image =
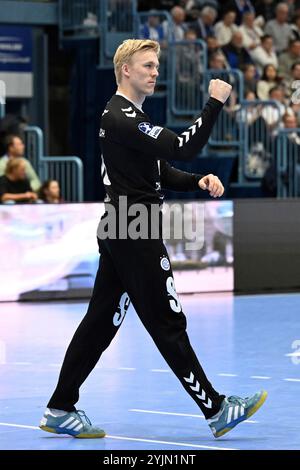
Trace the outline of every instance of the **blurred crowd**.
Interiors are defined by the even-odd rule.
[[[23,137],[23,130],[25,123],[21,119],[8,115],[0,123],[0,150],[1,154],[0,161],[0,203],[5,204],[28,203],[58,203],[62,202],[59,184],[56,180],[48,180],[42,183],[39,177],[32,165],[25,155],[25,147]]]

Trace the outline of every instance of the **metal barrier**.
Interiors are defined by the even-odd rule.
[[[270,100],[263,101],[259,100],[247,101],[242,101],[239,111],[236,114],[236,120],[240,122],[240,128],[241,152],[239,160],[239,182],[242,183],[248,180],[261,180],[275,155],[275,148],[276,134],[282,115],[279,105],[276,101]]]
[[[137,0],[99,0],[100,10],[100,66],[103,67],[108,66],[112,67],[112,59],[117,48],[124,40],[134,37],[136,28],[135,21],[135,17],[137,10]]]
[[[53,179],[58,181],[60,185],[62,198],[67,202],[83,202],[83,165],[81,159],[75,156],[50,156],[46,157],[43,157],[42,161],[45,168],[45,180]]]
[[[278,198],[299,197],[300,193],[300,165],[300,128],[288,129],[280,129],[276,141],[276,154],[275,158],[276,162],[277,196]]]
[[[168,47],[173,37],[173,22],[170,14],[168,11],[160,10],[153,10],[149,11],[136,13],[135,19],[136,23],[135,28],[135,37],[143,39],[151,39],[148,34],[148,29],[147,31],[149,17],[156,25],[158,33],[158,38],[156,38],[160,44],[161,48],[159,74],[157,78],[157,85],[167,85],[169,81],[168,73],[169,71],[169,52]],[[162,37],[160,40],[159,36],[160,32]]]
[[[67,202],[83,202],[83,164],[79,157],[71,156],[63,156],[59,157],[47,156],[43,155],[44,144],[43,133],[39,127],[33,126],[29,126],[24,130],[25,136],[26,156],[36,170],[41,180],[44,181],[48,179],[56,179],[60,184],[62,196]]]
[[[70,39],[88,39],[99,36],[100,10],[100,0],[59,0],[59,32],[61,40]]]
[[[168,88],[168,124],[176,124],[180,118],[183,123],[189,123],[194,116],[199,113],[203,105],[204,83],[204,76],[207,64],[206,63],[207,52],[206,43],[200,39],[195,41],[187,41],[171,42],[169,48],[171,72],[170,81],[170,85]]]

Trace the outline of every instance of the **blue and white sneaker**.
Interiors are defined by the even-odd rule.
[[[226,397],[223,401],[220,409],[218,413],[207,421],[215,437],[217,438],[232,430],[237,424],[247,419],[257,411],[264,403],[267,397],[267,392],[262,390],[256,393],[251,397],[243,398],[235,396]]]
[[[86,415],[84,411],[78,410],[73,412],[69,412],[61,416],[54,416],[47,408],[40,423],[40,429],[48,432],[60,434],[67,434],[77,438],[101,438],[105,436],[105,432],[101,429],[95,426],[92,426],[92,423]]]

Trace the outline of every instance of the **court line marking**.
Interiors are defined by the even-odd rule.
[[[195,414],[182,413],[172,412],[159,411],[153,410],[133,409],[129,409],[128,411],[132,412],[136,412],[153,414],[166,415],[179,416],[192,417],[196,418],[205,419],[204,416]],[[244,422],[255,424],[260,422],[256,420],[247,420]]]
[[[183,443],[179,442],[167,441],[156,440],[140,438],[135,438],[131,437],[121,436],[106,435],[105,437],[109,439],[124,440],[128,441],[143,442],[158,444],[162,444],[174,446],[180,446],[184,447],[204,449],[217,450],[239,450],[234,448],[227,448],[214,446],[202,445]],[[4,426],[22,428],[29,429],[40,430],[40,428],[36,426],[22,425],[10,423],[6,423],[0,422],[0,426]]]
[[[250,376],[250,378],[254,379],[258,379],[267,380],[272,378],[269,376],[257,376],[253,375],[255,376]]]
[[[168,369],[152,369],[149,371],[153,372],[164,373],[168,373],[172,372]]]
[[[220,376],[229,377],[237,377],[237,374],[225,373],[219,373],[216,375]]]
[[[295,382],[300,382],[300,379],[296,378],[285,378],[282,380],[286,381]]]

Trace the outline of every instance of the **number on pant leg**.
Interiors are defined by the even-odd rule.
[[[171,309],[175,312],[178,313],[182,310],[181,306],[175,287],[174,279],[171,276],[167,278],[166,285],[169,296],[173,297],[169,301]]]
[[[116,327],[120,325],[122,322],[125,316],[127,311],[130,304],[130,299],[127,293],[124,293],[121,298],[116,312],[114,315],[113,319],[113,323]]]

